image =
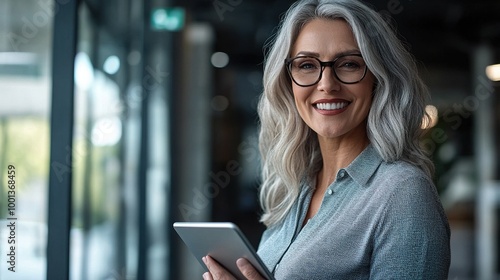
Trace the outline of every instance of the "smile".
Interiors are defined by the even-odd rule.
[[[340,102],[336,103],[318,103],[314,105],[317,109],[322,110],[337,110],[342,109],[348,106],[350,104],[347,102]]]

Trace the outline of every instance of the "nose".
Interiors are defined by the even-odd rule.
[[[332,67],[325,67],[322,73],[322,75],[320,80],[317,85],[317,89],[321,91],[323,91],[327,93],[334,91],[338,91],[340,88],[340,81],[337,80],[333,72],[333,71]]]

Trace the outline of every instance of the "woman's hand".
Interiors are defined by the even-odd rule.
[[[203,274],[203,280],[236,280],[235,277],[212,258],[209,256],[207,256],[202,259],[209,271]],[[245,258],[241,258],[236,261],[236,263],[241,273],[249,280],[265,280],[253,266]]]

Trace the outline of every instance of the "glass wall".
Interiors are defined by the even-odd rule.
[[[51,77],[51,66],[53,7],[52,1],[39,1],[36,6],[27,1],[6,0],[0,2],[0,154],[0,279],[45,279],[46,264],[47,224],[47,201],[49,158],[49,124]]]
[[[131,41],[142,38],[140,31],[129,34],[132,22],[123,25],[123,17],[130,15],[132,21],[140,12],[141,5],[136,5],[135,15],[131,9],[132,3],[120,2],[121,6],[105,5],[84,0],[78,8],[78,25],[77,54],[75,60],[75,82],[73,146],[73,185],[71,242],[70,249],[71,262],[70,273],[71,279],[135,279],[137,272],[139,229],[138,215],[139,205],[138,191],[139,151],[141,140],[141,89],[133,86],[138,79],[136,73],[140,73],[142,52],[140,48],[132,49]],[[117,8],[115,18],[109,18],[107,13],[113,8]]]

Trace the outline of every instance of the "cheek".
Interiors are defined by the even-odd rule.
[[[364,106],[366,106],[371,107],[371,106],[373,99],[373,94],[376,86],[375,81],[373,75],[369,75],[371,76],[367,76],[365,82],[359,90],[363,99],[364,99]]]
[[[367,87],[370,89],[368,89],[373,97],[373,94],[376,88],[378,83],[374,75],[369,71],[367,74]]]
[[[303,106],[304,102],[306,102],[308,95],[308,93],[304,91],[304,89],[297,86],[295,86],[291,89],[293,89],[293,95],[296,106],[297,107],[299,108]]]
[[[373,99],[373,91],[370,89],[372,88],[366,88],[363,92],[361,97],[360,95],[360,99],[362,99],[362,105],[365,110],[369,110],[370,106],[371,107]]]
[[[306,92],[301,88],[297,89],[293,87],[293,96],[295,105],[295,109],[302,120],[305,121],[309,118],[310,112],[308,112],[308,106],[307,99],[309,95],[307,92]]]
[[[301,87],[294,84],[293,84],[292,88],[293,94],[295,100],[301,102],[305,102],[310,97],[314,90],[313,87]]]
[[[357,110],[358,117],[363,119],[367,118],[372,105],[373,99],[373,87],[374,86],[366,84],[368,85],[362,87],[357,90],[357,107],[356,112]]]

